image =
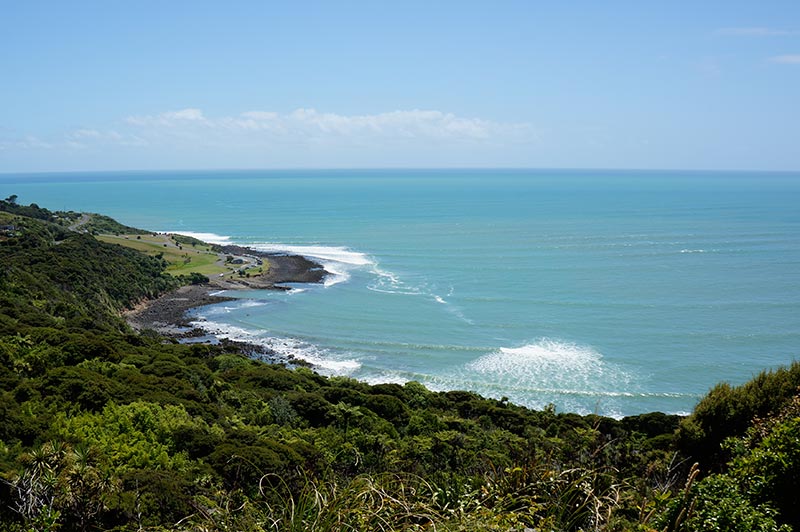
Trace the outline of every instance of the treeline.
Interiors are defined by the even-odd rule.
[[[468,392],[431,392],[418,383],[369,385],[346,378],[324,378],[305,368],[293,369],[250,360],[233,345],[186,345],[129,330],[119,316],[120,310],[175,286],[160,261],[42,220],[0,212],[0,225],[13,225],[15,231],[0,238],[0,530],[517,530],[788,530],[799,523],[792,495],[800,489],[800,403],[797,398],[800,366],[764,374],[743,387],[719,386],[685,419],[653,412],[620,420],[528,409]]]
[[[15,228],[0,240],[0,301],[3,311],[0,321],[0,332],[11,334],[19,332],[27,326],[51,326],[61,323],[67,327],[91,330],[99,328],[125,328],[118,312],[146,298],[153,297],[175,286],[180,282],[163,273],[165,262],[119,246],[104,244],[88,234],[72,232],[60,225],[0,212],[0,224]]]
[[[51,211],[36,204],[24,205],[17,203],[18,195],[12,195],[0,201],[0,212],[7,213],[52,223],[64,227],[74,226],[77,231],[95,234],[148,234],[148,231],[124,225],[105,215],[93,213],[81,213],[73,211]]]

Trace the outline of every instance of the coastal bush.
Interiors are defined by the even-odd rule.
[[[793,494],[800,490],[797,440],[800,405],[792,401],[800,376],[798,365],[762,375],[742,387],[719,386],[703,399],[693,416],[681,423],[675,447],[679,417],[655,413],[616,420],[602,417],[532,410],[470,392],[433,392],[418,383],[370,385],[344,377],[324,378],[308,368],[295,369],[250,360],[238,344],[186,345],[129,330],[119,314],[125,308],[188,280],[163,276],[163,261],[70,232],[62,225],[81,219],[81,214],[50,213],[34,205],[35,219],[11,213],[17,236],[0,241],[0,499],[0,531],[21,530],[331,530],[600,530],[697,529],[786,530],[785,524],[798,526]],[[724,473],[699,480],[697,470],[688,473],[688,454],[714,464]],[[19,481],[42,496],[20,513]]]
[[[378,394],[369,394],[363,406],[395,425],[403,427],[407,424],[409,417],[408,409],[402,401],[395,396],[378,393]]]
[[[736,479],[727,475],[715,474],[704,479],[688,489],[688,495],[684,498],[676,499],[664,516],[661,523],[668,532],[693,532],[697,531],[720,532],[789,532],[793,529],[788,524],[780,524],[775,518],[777,512],[771,506],[754,504],[743,492]]]
[[[205,275],[201,274],[197,272],[192,272],[186,276],[184,276],[187,283],[188,284],[196,285],[201,284],[205,284],[209,282],[209,278]]]
[[[77,405],[86,410],[94,411],[102,408],[115,393],[117,383],[102,375],[84,368],[64,366],[50,370],[42,380],[40,385],[43,395],[56,399],[66,405],[71,404]]]
[[[797,504],[797,495],[800,491],[800,395],[798,395],[780,411],[767,418],[757,420],[744,437],[726,441],[727,447],[735,454],[729,468],[729,475],[742,479],[741,484],[753,500],[761,504],[771,504],[778,512],[781,521],[791,524],[796,529],[800,529],[800,508]]]
[[[726,438],[743,435],[756,417],[764,418],[778,411],[792,400],[800,387],[800,362],[795,361],[788,367],[762,372],[751,380],[741,386],[733,387],[726,383],[717,384],[698,404],[692,414],[681,423],[677,435],[677,442],[681,451],[711,470],[719,471],[730,457],[721,446]]]

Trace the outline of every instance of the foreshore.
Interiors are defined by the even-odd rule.
[[[226,340],[222,341],[193,326],[186,313],[193,308],[229,301],[233,299],[215,293],[225,290],[259,289],[270,290],[287,290],[286,283],[321,283],[327,273],[320,264],[302,256],[259,251],[239,246],[225,246],[222,252],[239,255],[250,255],[268,261],[269,267],[263,274],[239,277],[229,276],[211,278],[208,283],[183,286],[156,299],[145,301],[123,314],[131,328],[140,332],[150,330],[169,338],[184,342],[202,342],[225,343],[250,356],[272,362],[297,364],[302,362],[282,356],[263,346],[249,343]]]

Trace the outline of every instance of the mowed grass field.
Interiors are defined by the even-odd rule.
[[[220,256],[205,246],[178,245],[167,235],[157,234],[159,235],[98,235],[98,239],[104,242],[117,244],[138,250],[152,256],[160,254],[168,262],[167,273],[175,275],[186,275],[194,272],[208,276],[212,276],[231,272],[231,268],[218,264]]]

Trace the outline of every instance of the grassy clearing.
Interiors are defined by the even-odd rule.
[[[160,255],[168,262],[167,273],[175,275],[185,275],[195,272],[208,276],[217,275],[221,273],[229,273],[232,269],[218,264],[220,256],[211,250],[209,246],[199,245],[195,246],[178,244],[168,235],[157,234],[159,235],[98,235],[98,239],[104,242],[122,245],[145,253],[152,256]]]

